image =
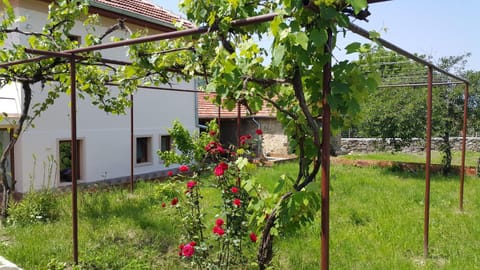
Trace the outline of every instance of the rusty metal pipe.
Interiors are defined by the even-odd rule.
[[[77,135],[76,108],[76,75],[75,56],[70,57],[70,78],[71,96],[70,94],[71,102],[71,154],[72,156],[71,161],[71,165],[72,201],[72,214],[73,256],[74,263],[78,265],[78,218],[77,195],[77,179],[78,171],[77,173],[78,155]]]
[[[427,114],[426,145],[426,156],[425,175],[426,179],[424,216],[424,245],[423,250],[424,258],[425,260],[428,256],[429,226],[430,202],[430,178],[431,156],[431,141],[432,119],[432,91],[433,71],[433,67],[428,67],[428,75],[427,110]]]
[[[134,145],[135,141],[134,136],[134,98],[132,93],[130,96],[131,103],[130,112],[130,192],[132,192],[133,194],[134,188]]]
[[[329,201],[330,177],[330,135],[331,129],[330,124],[331,113],[328,99],[331,89],[330,85],[331,79],[331,52],[330,50],[332,42],[332,32],[329,28],[328,33],[328,39],[324,50],[326,55],[330,55],[330,60],[323,66],[323,88],[322,111],[323,109],[322,118],[322,142],[321,165],[321,202],[322,200],[321,209],[321,270],[329,270],[329,212],[330,208]]]
[[[468,80],[465,79],[451,73],[425,60],[399,47],[390,42],[383,39],[382,38],[374,39],[370,37],[370,33],[366,30],[352,23],[351,22],[348,28],[353,32],[367,39],[377,42],[383,46],[404,56],[415,61],[433,69],[455,79],[463,82],[468,84]]]
[[[465,83],[464,98],[464,109],[463,113],[462,142],[461,164],[460,181],[460,192],[459,205],[460,211],[463,211],[464,191],[465,166],[466,141],[467,131],[467,123],[468,107],[469,89],[469,85]]]
[[[379,88],[384,88],[403,87],[419,87],[428,86],[428,83],[407,83],[403,84],[395,84],[381,85],[377,87]],[[433,86],[447,86],[451,85],[464,84],[464,82],[438,82],[436,83],[432,83]]]

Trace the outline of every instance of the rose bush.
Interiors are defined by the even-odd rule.
[[[253,197],[249,193],[245,187],[252,187],[249,171],[255,166],[248,161],[252,156],[249,150],[251,141],[257,140],[250,135],[244,135],[240,138],[241,144],[238,148],[232,146],[224,147],[218,140],[217,125],[213,122],[209,124],[209,131],[187,138],[184,131],[177,131],[171,132],[175,146],[180,142],[196,148],[187,151],[191,159],[175,156],[184,154],[174,150],[168,153],[159,153],[160,158],[167,164],[174,164],[179,161],[184,162],[178,168],[180,173],[176,175],[169,174],[169,179],[172,183],[185,180],[183,185],[176,185],[184,188],[175,192],[165,193],[166,197],[161,198],[163,209],[165,202],[171,200],[171,207],[176,209],[182,223],[183,231],[182,238],[178,241],[185,244],[179,245],[179,255],[194,266],[199,268],[214,269],[225,269],[237,265],[242,266],[250,264],[255,261],[255,253],[257,237],[255,231],[258,227],[256,223],[252,225],[251,221],[256,219],[251,217],[257,213],[248,208]],[[205,211],[202,207],[201,192],[202,187],[207,184],[208,175],[213,175],[214,179],[212,184],[220,191],[221,198],[213,225],[205,227]],[[180,125],[175,124],[174,129],[184,129]],[[181,134],[182,138],[178,141],[175,135]],[[185,146],[179,146],[185,150]]]

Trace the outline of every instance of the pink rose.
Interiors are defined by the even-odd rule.
[[[192,257],[195,251],[194,245],[193,247],[190,243],[185,245],[184,245],[182,249],[182,255],[186,257]]]
[[[173,176],[173,172],[172,171],[168,171],[168,175],[169,177]]]
[[[187,183],[187,188],[190,189],[191,189],[196,186],[197,182],[193,180],[192,180],[188,182]]]
[[[224,173],[224,168],[223,170],[220,166],[216,166],[214,170],[215,177],[216,176],[222,176]]]
[[[222,161],[218,166],[220,166],[223,170],[227,170],[228,168],[228,164]]]
[[[213,233],[218,235],[220,236],[224,235],[225,232],[223,228],[219,226],[214,226],[213,229]]]
[[[234,186],[230,189],[232,193],[238,193],[239,190],[238,187]]]
[[[186,165],[182,165],[179,167],[179,171],[182,172],[188,172],[189,171],[189,167]]]
[[[236,197],[233,201],[233,204],[238,207],[240,207],[241,203],[241,200],[237,198]]]
[[[215,224],[218,226],[222,226],[224,224],[224,220],[221,218],[217,218]]]

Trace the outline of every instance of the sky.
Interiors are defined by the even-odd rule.
[[[472,0],[452,1],[446,0],[392,0],[387,2],[372,4],[369,9],[370,13],[369,22],[356,21],[354,23],[369,31],[374,30],[380,33],[382,38],[412,53],[431,55],[436,59],[446,56],[457,56],[467,53],[471,53],[466,68],[471,70],[480,71],[480,35],[477,27],[480,27],[480,0]],[[179,0],[150,0],[160,6],[184,17],[178,8]],[[339,40],[337,45],[341,50],[347,44],[354,41],[366,42],[368,41],[352,33],[348,33],[346,42]]]

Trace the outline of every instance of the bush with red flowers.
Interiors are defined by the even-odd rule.
[[[218,132],[214,129],[200,135],[198,139],[206,144],[197,148],[203,152],[202,158],[189,161],[183,157],[175,160],[182,160],[185,164],[179,167],[180,173],[189,171],[190,175],[180,174],[170,178],[172,182],[185,179],[183,190],[179,190],[170,199],[173,206],[181,217],[184,232],[180,242],[186,243],[192,240],[195,244],[184,244],[180,246],[179,256],[200,268],[216,268],[223,269],[237,265],[242,266],[252,262],[254,257],[256,237],[249,226],[250,212],[247,208],[251,197],[245,188],[245,183],[249,182],[250,176],[248,172],[254,165],[248,161],[248,144],[239,149],[232,147],[224,147],[218,140]],[[213,182],[208,184],[217,187],[221,192],[221,203],[215,209],[219,209],[213,224],[205,227],[205,212],[202,207],[201,190],[207,180],[202,177],[205,172],[211,172],[214,176]],[[246,144],[250,142],[252,137],[246,134],[244,138]],[[190,146],[197,145],[197,142],[188,142]],[[166,165],[174,161],[165,161]],[[176,137],[172,136],[177,145]],[[253,249],[245,249],[249,247]]]

